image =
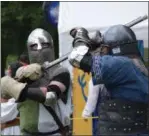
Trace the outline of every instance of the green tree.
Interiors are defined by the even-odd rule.
[[[56,54],[59,54],[58,53],[58,42],[57,37],[58,39],[57,31],[58,30],[51,25],[49,23],[48,25],[44,18],[44,14],[42,8],[43,1],[2,1],[1,4],[1,49],[2,53],[1,60],[1,76],[4,76],[4,70],[6,66],[6,59],[9,54],[19,55],[23,52],[26,51],[26,41],[29,34],[33,29],[41,27],[49,31],[54,39],[55,44],[56,48]],[[56,55],[57,58],[58,55]]]

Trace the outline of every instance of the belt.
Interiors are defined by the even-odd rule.
[[[60,129],[54,130],[56,131],[46,132],[30,132],[24,129],[23,131],[27,134],[32,135],[41,136],[45,136],[59,133],[63,135],[62,131]],[[69,126],[65,126],[63,131],[65,132],[65,136],[68,136],[69,134]]]
[[[20,125],[20,119],[19,118],[15,118],[14,120],[4,123],[1,123],[1,130],[5,129],[6,128]]]
[[[137,102],[128,101],[124,100],[115,99],[113,100],[109,100],[101,104],[99,108],[99,119],[100,117],[99,124],[99,129],[101,134],[115,134],[119,135],[121,134],[125,134],[129,133],[129,134],[138,132],[142,132],[147,130],[147,107],[148,105],[143,103]]]

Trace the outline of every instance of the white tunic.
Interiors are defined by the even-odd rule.
[[[19,112],[18,113],[17,107],[17,103],[15,103],[15,99],[13,98],[11,99],[9,99],[8,102],[1,103],[1,123],[4,123],[12,120],[16,118]],[[12,126],[14,127],[9,127],[4,129],[1,131],[1,135],[20,135],[20,127],[18,126]]]
[[[95,86],[93,85],[92,80],[92,78],[89,82],[88,99],[84,108],[82,115],[82,117],[87,118],[87,117],[91,117],[93,112],[94,112],[94,111],[96,107],[99,95],[99,93],[103,93],[104,96],[105,92],[107,92],[107,90],[104,85],[104,84],[95,85]]]
[[[52,108],[53,106],[54,110],[58,116],[64,126],[69,126],[70,124],[70,116],[72,112],[71,105],[71,90],[72,88],[71,85],[68,91],[68,95],[67,104],[64,104],[60,98],[55,104],[51,106]],[[58,129],[59,128],[57,124],[51,114],[49,114],[49,113],[42,104],[39,104],[39,117],[38,128],[39,132],[51,132]],[[58,135],[60,134],[56,134],[54,135]]]

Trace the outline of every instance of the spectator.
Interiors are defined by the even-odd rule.
[[[8,99],[7,98],[7,97],[2,95],[1,100],[1,135],[20,135],[20,128],[19,124],[20,122],[18,117],[17,117],[19,113],[19,111],[17,109],[17,103],[15,103],[15,99],[14,98]]]
[[[16,72],[19,67],[28,65],[29,63],[28,55],[24,54],[21,54],[16,62],[11,63],[8,67],[8,75],[12,77],[14,77]]]
[[[17,109],[17,103],[15,103],[15,99],[13,98],[11,98],[2,93],[1,96],[1,132],[2,130],[1,134],[6,135],[20,135],[20,125],[19,127],[20,122],[19,117],[18,119],[19,111]],[[8,70],[8,75],[12,77],[15,77],[16,72],[19,67],[28,65],[29,64],[29,60],[27,55],[25,54],[21,54],[18,58],[18,60],[17,61],[10,64]]]

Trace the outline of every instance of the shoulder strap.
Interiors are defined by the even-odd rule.
[[[62,133],[65,129],[65,128],[57,115],[53,109],[49,106],[47,106],[43,104],[43,105],[53,117],[55,121],[59,127]]]

